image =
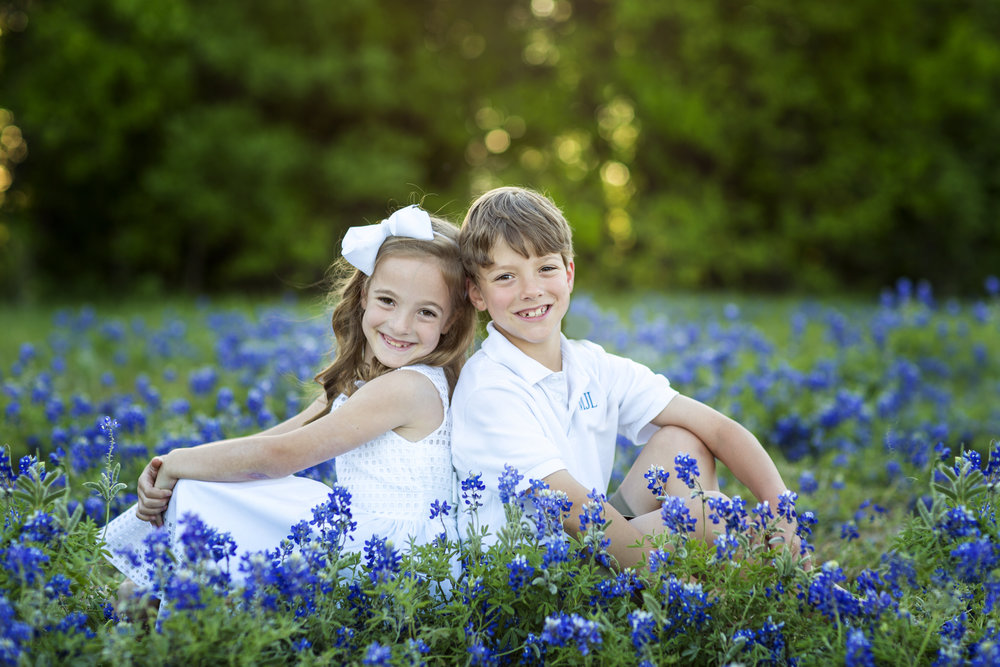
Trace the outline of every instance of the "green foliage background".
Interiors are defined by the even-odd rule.
[[[544,0],[471,3],[452,0],[252,0],[224,3],[183,0],[0,0],[0,297],[24,301],[43,296],[271,289],[317,281],[347,226],[377,221],[395,207],[416,201],[459,221],[471,197],[496,184],[522,184],[545,190],[563,207],[575,229],[582,285],[622,287],[715,287],[780,290],[872,289],[902,276],[929,279],[940,291],[975,291],[1000,262],[1000,8],[994,0],[856,0],[850,3],[724,0]]]

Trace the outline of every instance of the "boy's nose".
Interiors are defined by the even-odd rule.
[[[537,280],[533,279],[527,279],[522,282],[521,299],[532,299],[541,296],[542,292],[541,288]]]

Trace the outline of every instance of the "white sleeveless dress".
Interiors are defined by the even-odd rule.
[[[447,381],[442,368],[416,364],[399,369],[420,372],[432,381],[442,400],[445,417],[441,425],[427,437],[413,443],[390,431],[336,458],[337,484],[350,491],[352,515],[357,527],[344,547],[344,552],[363,551],[365,541],[375,536],[388,538],[400,551],[406,551],[411,541],[416,544],[428,544],[444,531],[450,540],[456,540],[457,488],[451,460],[451,419]],[[290,476],[278,479],[243,482],[210,482],[179,479],[170,500],[161,530],[168,530],[173,553],[180,554],[180,518],[191,512],[216,530],[230,533],[237,545],[236,560],[230,562],[238,563],[244,554],[276,548],[298,522],[312,519],[312,508],[326,501],[331,489],[321,482],[302,477]],[[135,505],[107,524],[107,559],[137,585],[148,587],[151,583],[144,564],[135,565],[125,552],[142,553],[142,539],[157,528],[135,517]],[[428,519],[433,501],[447,502],[452,509],[442,525],[442,518]],[[243,579],[235,564],[230,569],[233,580]],[[340,394],[331,407],[335,410],[348,398]]]

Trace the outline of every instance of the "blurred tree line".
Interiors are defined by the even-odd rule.
[[[713,287],[778,290],[872,289],[904,276],[929,279],[940,291],[976,291],[1000,261],[1000,4],[993,0],[856,0],[846,3],[780,0],[519,0],[473,3],[456,0],[208,0],[0,0],[0,295],[11,300],[57,295],[265,289],[314,283],[335,254],[345,227],[378,220],[395,207],[417,201],[458,221],[472,197],[495,184],[522,184],[545,190],[563,207],[575,229],[581,284],[621,287]]]

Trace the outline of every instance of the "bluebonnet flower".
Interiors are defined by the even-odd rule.
[[[216,412],[226,412],[235,402],[235,397],[233,391],[228,387],[223,386],[217,391],[216,398]]]
[[[665,614],[664,629],[670,638],[691,629],[698,630],[710,619],[709,611],[713,605],[707,598],[700,583],[685,583],[677,579],[675,575],[671,574],[661,582],[660,595],[663,601]]]
[[[167,406],[167,410],[171,413],[178,416],[186,416],[190,413],[191,407],[190,401],[185,398],[181,397],[172,400]]]
[[[628,599],[636,592],[644,588],[644,584],[633,569],[625,569],[617,574],[614,578],[604,578],[593,587],[594,594],[590,600],[590,606],[596,608],[607,608],[607,604],[616,599]]]
[[[599,625],[596,621],[586,619],[576,614],[567,615],[563,611],[546,617],[543,631],[540,636],[541,641],[553,646],[560,646],[575,645],[583,656],[588,655],[593,647],[602,643]]]
[[[680,535],[686,539],[686,534],[695,531],[698,522],[692,517],[686,504],[681,498],[674,496],[667,496],[662,504],[661,515],[663,523],[672,533]]]
[[[32,640],[33,631],[30,625],[18,620],[14,609],[5,595],[0,594],[0,663],[8,665],[16,665],[20,663],[19,658],[28,647],[28,643]]]
[[[936,530],[941,531],[953,540],[958,540],[964,537],[977,537],[981,534],[979,529],[978,522],[974,514],[963,505],[950,508],[945,514],[941,521],[936,525]]]
[[[530,518],[535,523],[536,539],[543,542],[547,536],[564,535],[563,522],[572,507],[572,503],[564,492],[547,488],[543,481],[537,485],[533,479],[533,490],[532,494],[535,511],[531,513]]]
[[[736,536],[727,532],[725,533],[720,533],[715,539],[713,543],[716,548],[716,561],[722,561],[731,560],[738,550],[740,546],[739,541]]]
[[[540,544],[546,548],[543,554],[542,567],[544,570],[548,570],[554,565],[567,562],[569,557],[569,545],[568,538],[564,532],[560,532],[546,537],[540,541]]]
[[[809,604],[815,608],[824,616],[834,622],[838,617],[842,620],[858,615],[860,611],[859,601],[839,584],[847,579],[840,567],[832,561],[827,561],[815,575],[804,596]]]
[[[500,499],[503,504],[509,503],[517,494],[517,486],[524,477],[513,467],[508,464],[505,464],[503,473],[498,477],[498,488]]]
[[[193,610],[205,608],[205,603],[202,598],[202,588],[194,573],[190,569],[176,568],[163,586],[162,594],[163,599],[169,601],[171,609],[182,610]]]
[[[217,381],[217,373],[214,367],[210,366],[206,366],[189,373],[189,385],[191,392],[195,395],[199,396],[207,394],[212,391]]]
[[[509,572],[508,579],[510,587],[515,594],[519,594],[520,590],[527,584],[531,582],[535,572],[535,568],[529,564],[528,560],[524,555],[519,553],[513,557],[507,565]]]
[[[770,437],[777,445],[782,453],[789,461],[794,462],[800,460],[812,451],[812,427],[799,416],[794,414],[781,417],[776,423]]]
[[[806,495],[811,495],[818,490],[818,484],[812,471],[806,470],[801,473],[798,480],[799,489]]]
[[[669,472],[665,470],[662,466],[651,465],[649,469],[644,473],[644,477],[648,482],[647,487],[656,497],[661,498],[666,496],[666,483],[669,477]]]
[[[715,525],[723,521],[728,532],[742,533],[748,529],[746,505],[742,498],[738,495],[730,499],[720,496],[711,496],[706,499],[706,504],[710,510],[708,517]]]
[[[62,573],[55,573],[49,580],[45,587],[45,594],[50,599],[57,599],[60,597],[67,597],[71,596],[71,580]]]
[[[637,651],[637,654],[641,654],[642,648],[652,642],[656,639],[656,622],[651,612],[644,610],[635,610],[628,614],[627,619],[631,628],[631,639],[633,644]]]
[[[429,519],[432,520],[440,516],[445,517],[449,516],[449,513],[452,508],[447,501],[442,501],[436,500],[431,503]]]
[[[757,503],[751,512],[754,518],[754,525],[760,530],[766,529],[770,522],[775,518],[770,506],[769,502],[765,500]]]
[[[146,431],[147,417],[144,408],[140,405],[131,403],[120,410],[119,415],[122,430],[127,433],[142,433]]]
[[[841,523],[841,532],[840,537],[848,542],[849,542],[860,537],[856,524],[853,520]]]
[[[962,581],[969,583],[976,583],[984,581],[993,569],[1000,565],[1000,547],[987,536],[985,536],[976,541],[962,543],[953,549],[950,554],[951,558],[955,560],[955,574]]]
[[[61,536],[63,532],[62,530],[51,515],[41,510],[36,510],[27,520],[22,529],[20,538],[23,543],[32,542],[47,543]]]
[[[392,663],[392,655],[391,648],[387,646],[383,646],[376,640],[371,643],[366,649],[362,664],[374,667],[389,667]]]
[[[791,523],[795,522],[797,518],[795,507],[797,495],[794,491],[786,491],[778,495],[779,504],[778,502],[777,515],[782,518]]]
[[[481,501],[482,493],[486,488],[481,479],[481,473],[469,476],[461,482],[462,496],[464,503],[468,507],[470,512],[476,510],[482,505]]]
[[[330,554],[339,553],[348,540],[354,537],[350,534],[356,529],[357,524],[353,519],[351,508],[351,495],[347,489],[339,485],[334,485],[326,501],[312,509],[313,518],[308,522],[317,529],[321,540],[328,547]]]
[[[371,584],[376,585],[394,580],[401,568],[401,555],[385,538],[375,535],[366,541],[364,547],[365,562]]]
[[[783,622],[775,625],[769,617],[759,630],[741,629],[736,631],[733,636],[734,642],[743,640],[742,652],[749,652],[757,645],[768,651],[768,659],[761,664],[784,665],[788,662],[786,656],[786,641],[782,632]]]
[[[903,593],[900,583],[901,579],[910,589],[916,587],[916,569],[910,557],[896,552],[892,551],[882,556],[882,565],[888,567],[888,571],[882,576],[885,582],[893,596],[898,599],[902,597]]]
[[[292,649],[296,652],[300,653],[312,647],[312,643],[307,639],[303,637],[299,639],[292,644]]]
[[[675,457],[675,469],[679,480],[685,483],[690,489],[694,489],[697,484],[697,478],[700,474],[696,460],[686,454],[681,453]]]
[[[845,665],[848,667],[874,667],[875,664],[870,642],[864,631],[857,628],[851,628],[848,632],[846,640],[846,646]]]
[[[479,638],[472,640],[467,649],[469,656],[469,665],[476,666],[490,666],[499,664],[497,657],[494,652],[485,645]]]
[[[43,576],[42,564],[49,562],[49,556],[37,548],[16,543],[12,543],[9,547],[0,551],[0,563],[9,574],[28,585],[32,585]]]
[[[668,568],[673,564],[673,557],[671,552],[660,549],[655,549],[648,554],[647,561],[648,567],[651,574],[657,574],[661,569]]]

